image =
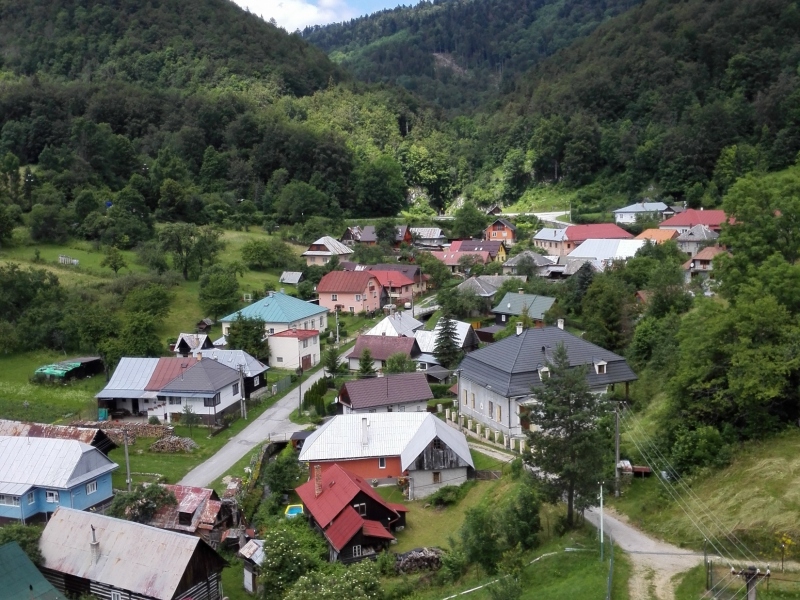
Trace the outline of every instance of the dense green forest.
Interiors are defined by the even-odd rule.
[[[557,51],[590,32],[599,24],[636,4],[635,0],[436,0],[382,11],[344,23],[306,28],[302,33],[304,38],[328,52],[334,60],[363,81],[390,83],[403,87],[447,109],[471,109],[486,100],[513,89],[515,78]]]

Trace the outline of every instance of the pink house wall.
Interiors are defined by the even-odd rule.
[[[351,312],[351,307],[354,307],[352,312],[357,313],[364,311],[376,311],[381,308],[380,304],[382,288],[375,280],[371,280],[370,284],[373,288],[370,292],[369,285],[364,291],[359,294],[353,293],[319,293],[319,304],[332,312],[336,310],[336,306],[343,306],[341,312]],[[355,299],[360,294],[360,300]]]

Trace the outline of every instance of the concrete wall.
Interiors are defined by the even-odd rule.
[[[299,358],[310,355],[312,367],[320,362],[320,343],[319,336],[304,340],[308,342],[307,347],[303,347],[303,341],[296,338],[272,337],[269,338],[270,353],[269,366],[278,368],[295,369],[299,367]],[[277,360],[282,357],[282,361]]]
[[[425,471],[416,470],[411,472],[410,477],[411,481],[410,488],[411,499],[414,500],[426,497],[447,485],[461,485],[467,481],[467,466],[453,469],[444,469],[440,471]],[[439,473],[440,478],[439,483],[434,483],[434,473]]]

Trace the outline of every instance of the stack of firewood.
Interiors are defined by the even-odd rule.
[[[419,548],[399,555],[395,567],[397,572],[405,574],[425,570],[438,570],[441,566],[441,551],[437,548]]]
[[[180,437],[176,436],[167,436],[155,442],[150,446],[150,450],[156,452],[176,453],[177,452],[190,452],[199,447],[191,438]]]

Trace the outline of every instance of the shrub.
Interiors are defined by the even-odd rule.
[[[151,425],[160,425],[161,423],[157,416],[152,416],[148,419],[148,423]]]
[[[454,582],[461,578],[466,572],[468,564],[467,557],[462,547],[453,544],[451,540],[451,549],[447,551],[443,554],[441,559],[442,567],[442,572],[446,579]]]
[[[386,576],[395,574],[396,557],[395,554],[388,551],[383,551],[378,557],[376,561],[377,568],[382,575]]]
[[[453,485],[444,486],[428,497],[427,500],[435,506],[444,506],[453,505],[459,502],[464,497],[471,486],[472,482],[468,482],[460,486],[451,486]]]

